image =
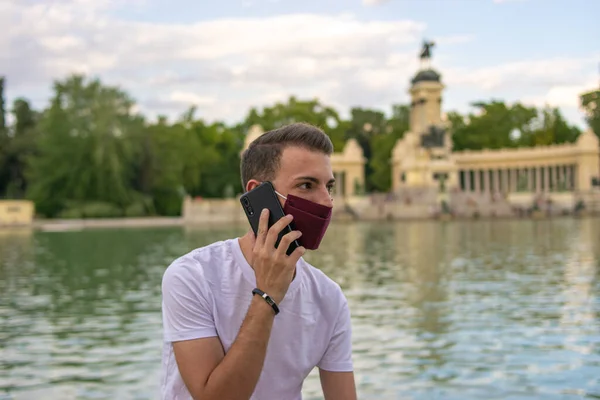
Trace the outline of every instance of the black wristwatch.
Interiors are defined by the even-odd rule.
[[[253,289],[252,294],[255,295],[255,294],[261,296],[273,309],[276,316],[279,312],[279,308],[275,302],[268,294],[257,288]]]

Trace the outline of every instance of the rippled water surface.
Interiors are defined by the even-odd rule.
[[[417,222],[340,224],[332,226],[320,251],[305,257],[340,283],[349,300],[353,315],[355,367],[360,399],[560,399],[600,398],[600,219],[561,219],[546,221]],[[241,228],[213,229],[156,229],[92,230],[80,232],[0,231],[0,399],[157,399],[160,376],[161,335],[160,282],[163,271],[173,258],[194,248],[243,233]],[[314,370],[304,385],[304,399],[321,399],[318,375]]]

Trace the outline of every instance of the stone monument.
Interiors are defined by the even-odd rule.
[[[457,169],[452,157],[452,143],[447,124],[443,121],[441,109],[443,85],[441,81],[441,76],[432,66],[432,49],[436,43],[424,40],[420,54],[420,68],[411,81],[409,92],[411,96],[410,127],[402,139],[398,141],[393,151],[393,190],[397,191],[403,188],[419,188],[436,189],[441,192],[457,186]]]

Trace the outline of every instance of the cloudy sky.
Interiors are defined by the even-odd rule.
[[[316,98],[346,113],[353,106],[376,108],[388,113],[392,104],[407,102],[408,82],[418,67],[418,54],[423,38],[434,40],[433,61],[447,87],[444,97],[444,110],[468,111],[470,102],[495,98],[511,102],[519,100],[529,104],[558,106],[572,122],[583,126],[581,113],[577,109],[578,93],[598,86],[600,79],[600,25],[596,22],[600,11],[600,1],[590,0],[199,0],[0,0],[0,26],[8,28],[8,34],[0,35],[0,74],[7,77],[7,101],[21,95],[30,99],[37,108],[46,107],[53,82],[75,71],[99,77],[106,83],[119,85],[137,100],[140,110],[151,117],[161,114],[178,117],[191,103],[198,105],[198,116],[209,120],[240,121],[252,105],[263,106],[286,100],[291,93],[302,99]]]

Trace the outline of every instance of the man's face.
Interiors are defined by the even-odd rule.
[[[277,190],[284,196],[290,194],[307,199],[316,203],[327,206],[332,206],[331,191],[335,182],[331,166],[330,157],[320,152],[313,151],[299,147],[291,146],[284,149],[281,159],[280,168],[275,178],[272,182]]]
[[[330,157],[322,153],[295,146],[289,146],[284,149],[282,153],[279,170],[272,182],[276,190],[285,197],[290,194],[330,207],[334,205],[331,196],[331,191],[335,182],[331,166]],[[278,196],[283,207],[285,200]]]

